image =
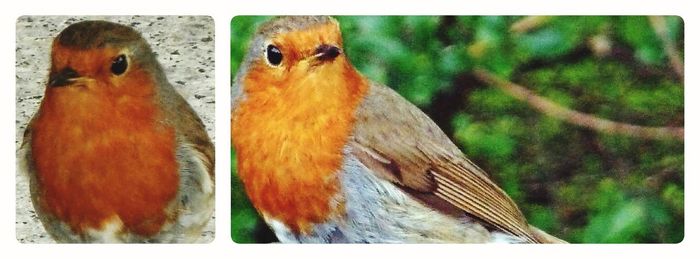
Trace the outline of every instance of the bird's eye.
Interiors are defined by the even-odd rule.
[[[111,72],[115,75],[119,75],[123,74],[126,70],[128,66],[128,62],[126,56],[124,55],[119,55],[119,56],[115,58],[112,62],[111,67]]]
[[[280,50],[276,46],[272,45],[268,45],[266,51],[266,57],[269,64],[273,66],[279,66],[283,59],[283,56]]]

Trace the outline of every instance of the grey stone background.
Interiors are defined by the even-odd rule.
[[[84,20],[106,20],[131,26],[141,33],[152,48],[164,69],[169,81],[188,102],[202,119],[209,135],[214,142],[215,91],[214,70],[214,20],[207,16],[101,16],[79,17],[57,16],[23,16],[17,19],[16,59],[16,151],[19,148],[26,125],[37,109],[43,95],[50,65],[50,48],[53,38],[68,25]],[[21,243],[55,243],[44,230],[34,211],[29,194],[27,174],[16,167],[16,238]],[[214,237],[214,221],[213,217],[199,242],[211,242]]]

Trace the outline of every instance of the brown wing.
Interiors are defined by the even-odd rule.
[[[360,105],[357,114],[357,120],[351,145],[353,154],[365,165],[381,177],[396,184],[430,206],[443,212],[456,210],[465,212],[501,230],[523,238],[530,242],[540,242],[532,232],[524,217],[511,199],[496,185],[488,177],[481,169],[468,160],[432,120],[416,107],[389,88],[372,82],[367,97]]]
[[[204,124],[201,119],[194,110],[187,102],[163,77],[158,85],[165,86],[160,89],[160,96],[161,106],[169,124],[174,126],[179,131],[179,137],[195,151],[206,168],[212,180],[215,180],[214,171],[215,156],[213,144],[206,131]]]

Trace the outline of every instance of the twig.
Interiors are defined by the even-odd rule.
[[[656,34],[662,42],[665,52],[669,59],[670,64],[674,71],[680,78],[682,80],[684,77],[684,65],[676,48],[674,43],[670,37],[667,23],[665,17],[661,16],[649,16],[649,21],[654,30]]]
[[[617,122],[597,117],[593,115],[580,112],[569,109],[553,102],[532,92],[524,87],[500,78],[483,69],[476,69],[474,73],[477,78],[483,82],[494,86],[502,90],[512,97],[527,103],[532,107],[547,115],[563,120],[569,123],[589,128],[600,132],[612,134],[619,134],[648,139],[666,139],[670,138],[683,141],[684,137],[684,127],[649,127]]]
[[[525,33],[529,31],[533,30],[547,23],[553,17],[547,16],[529,16],[522,18],[512,24],[510,28],[510,31],[518,34]]]

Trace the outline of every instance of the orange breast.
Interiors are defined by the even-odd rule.
[[[292,72],[287,79],[280,82],[272,82],[264,69],[250,71],[245,78],[244,84],[262,90],[247,93],[245,100],[239,103],[233,114],[232,127],[232,141],[237,155],[238,173],[254,206],[270,218],[280,221],[296,233],[307,233],[314,223],[320,223],[343,211],[343,199],[339,193],[338,173],[343,163],[343,148],[349,138],[354,120],[354,112],[367,87],[366,82],[349,64],[337,61],[334,65],[317,69],[313,75]]]
[[[146,236],[156,234],[169,217],[165,209],[175,198],[178,188],[178,166],[175,155],[175,134],[174,129],[157,124],[159,112],[153,101],[153,94],[141,96],[116,96],[107,92],[88,91],[78,87],[63,87],[59,89],[48,89],[33,129],[31,148],[37,171],[38,183],[43,207],[59,219],[67,223],[76,233],[82,233],[88,228],[97,228],[107,219],[117,214],[127,231]]]

